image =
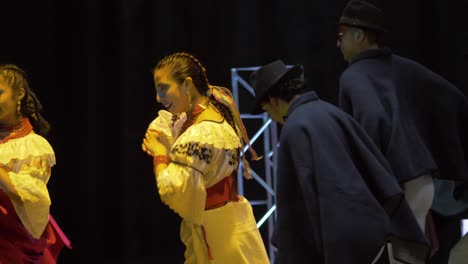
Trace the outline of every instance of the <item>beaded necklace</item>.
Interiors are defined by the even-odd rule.
[[[11,131],[6,137],[0,140],[0,144],[6,143],[8,141],[14,139],[23,137],[29,134],[32,130],[32,126],[30,123],[28,118],[23,118],[22,122],[19,124],[13,127],[7,128],[9,127],[4,126],[0,126],[0,131]]]

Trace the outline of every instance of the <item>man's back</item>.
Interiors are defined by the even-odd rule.
[[[464,181],[468,181],[468,146],[466,136],[468,133],[468,101],[464,94],[452,84],[444,78],[418,63],[402,57],[393,55],[393,67],[399,70],[398,75],[394,76],[397,87],[398,96],[400,101],[400,106],[404,112],[411,117],[426,145],[430,150],[438,167],[437,177],[445,179],[450,179]]]
[[[400,183],[406,182],[428,173],[435,171],[437,167],[429,150],[414,120],[415,116],[410,111],[409,103],[401,92],[408,89],[405,75],[412,76],[412,69],[397,67],[394,57],[389,49],[373,49],[362,53],[352,60],[349,66],[343,73],[340,79],[340,87],[339,102],[340,108],[351,115],[364,129],[387,159],[390,164],[395,175]],[[413,89],[416,84],[412,83],[409,88]]]
[[[351,117],[333,105],[318,99],[314,92],[304,94],[290,106],[287,119],[281,131],[278,165],[278,185],[277,195],[280,260],[288,264],[292,260],[298,261],[297,255],[303,254],[316,259],[320,256],[325,263],[371,263],[389,233],[397,235],[403,234],[424,244],[425,238],[418,228],[415,220],[407,217],[401,222],[396,218],[390,219],[389,214],[397,212],[399,216],[412,216],[404,200],[397,208],[384,207],[401,198],[401,190],[384,158],[371,140]]]

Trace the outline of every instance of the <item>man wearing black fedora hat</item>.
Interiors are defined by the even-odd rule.
[[[391,171],[384,157],[359,125],[350,116],[331,104],[319,99],[316,93],[307,89],[304,78],[302,64],[288,68],[280,59],[261,67],[252,73],[250,82],[256,95],[253,113],[268,112],[273,119],[282,125],[278,153],[278,168],[276,198],[277,218],[273,243],[278,249],[277,260],[281,263],[360,264],[380,263],[380,257],[386,258],[386,254],[381,254],[387,237],[393,235],[405,240],[408,234],[419,228],[407,203],[403,198],[403,192]],[[427,255],[427,247],[424,243],[424,236],[420,231],[421,255]]]
[[[346,5],[339,20],[337,44],[349,65],[340,78],[339,105],[341,109],[353,116],[371,138],[387,159],[395,176],[405,191],[406,197],[420,225],[421,230],[429,230],[426,234],[431,240],[433,247],[437,246],[431,227],[431,208],[437,212],[440,197],[438,187],[442,180],[451,185],[455,191],[446,196],[460,198],[467,188],[468,176],[468,141],[465,137],[468,133],[468,100],[454,85],[429,69],[416,62],[394,54],[388,47],[381,47],[380,40],[386,31],[382,9],[368,2],[361,0],[351,0]]]

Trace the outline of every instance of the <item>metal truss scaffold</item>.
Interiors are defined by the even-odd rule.
[[[243,108],[240,101],[240,89],[244,89],[253,96],[255,95],[254,91],[247,81],[241,76],[256,71],[260,67],[231,68],[231,73],[232,91],[235,103],[240,112],[241,120],[252,119],[257,120],[260,124],[258,129],[253,136],[249,135],[251,146],[263,135],[263,156],[264,172],[251,171],[253,178],[261,188],[259,192],[264,191],[264,199],[258,200],[249,200],[252,206],[266,206],[266,213],[256,222],[259,229],[266,223],[267,227],[267,248],[271,262],[274,263],[274,257],[276,249],[271,243],[270,240],[273,233],[275,218],[276,220],[276,186],[277,164],[277,154],[276,156],[278,141],[277,128],[277,124],[269,118],[268,114],[264,113],[256,115],[241,112]],[[239,194],[244,195],[244,178],[242,174],[243,163],[241,159],[240,167],[238,171],[237,180]],[[244,153],[247,153],[249,146],[245,146]]]

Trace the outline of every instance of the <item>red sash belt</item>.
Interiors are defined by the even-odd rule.
[[[230,201],[239,201],[238,195],[233,186],[233,178],[232,174],[223,179],[219,182],[212,186],[206,189],[207,195],[205,205],[205,210],[208,210],[220,207],[224,205]]]

